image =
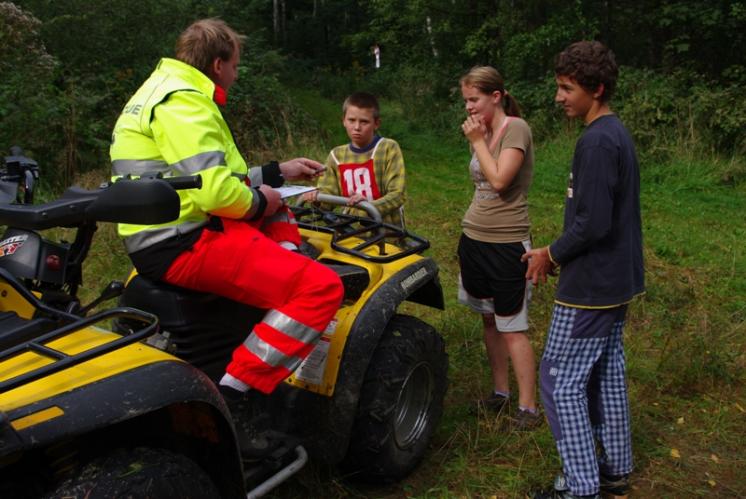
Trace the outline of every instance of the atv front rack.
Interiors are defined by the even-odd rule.
[[[429,241],[411,233],[399,226],[382,222],[379,216],[372,218],[361,217],[348,214],[327,211],[315,206],[302,205],[291,207],[300,228],[332,234],[331,247],[336,251],[377,263],[386,263],[400,259],[412,254],[423,252],[430,247]],[[387,240],[396,245],[396,251],[386,253],[386,244]],[[377,254],[370,253],[369,247],[378,246]],[[353,243],[353,238],[361,240]],[[360,203],[364,205],[370,203]],[[335,196],[326,196],[330,198]]]
[[[26,289],[6,271],[0,268],[0,278],[34,306],[36,312],[34,318],[28,319],[20,317],[14,312],[4,312],[0,314],[0,363],[24,353],[29,352],[51,359],[52,362],[33,370],[0,382],[0,393],[11,390],[20,386],[69,368],[139,341],[157,332],[158,320],[155,315],[127,307],[119,307],[103,311],[93,316],[82,318],[47,306]],[[144,323],[143,327],[98,346],[73,355],[69,355],[48,346],[49,342],[112,318],[122,318]]]

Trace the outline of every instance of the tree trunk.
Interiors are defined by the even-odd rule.
[[[426,17],[426,30],[428,34],[429,41],[432,53],[435,58],[438,58],[439,54],[432,34],[432,27],[431,18],[428,14]]]
[[[275,46],[278,42],[279,36],[279,9],[278,0],[273,0],[273,33]]]

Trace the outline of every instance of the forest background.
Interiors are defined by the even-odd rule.
[[[120,109],[162,56],[171,56],[177,34],[194,19],[217,15],[248,36],[236,83],[225,112],[238,144],[250,163],[302,154],[322,160],[330,147],[346,141],[340,122],[342,99],[354,89],[375,92],[383,103],[383,133],[400,141],[407,162],[410,228],[431,239],[447,297],[447,311],[425,315],[446,337],[451,358],[451,382],[445,417],[428,458],[410,480],[387,489],[365,489],[328,470],[310,468],[278,494],[322,496],[511,497],[550,480],[559,465],[548,429],[525,435],[505,433],[499,423],[469,416],[465,406],[489,386],[478,320],[455,303],[455,250],[460,218],[472,192],[466,173],[467,147],[458,127],[464,116],[457,78],[475,63],[498,67],[532,128],[537,146],[537,168],[530,198],[535,244],[545,244],[561,231],[562,194],[578,126],[568,122],[554,106],[553,58],[565,45],[580,39],[600,39],[615,50],[622,74],[612,105],[635,137],[642,167],[647,295],[631,307],[627,342],[637,465],[634,486],[639,497],[746,496],[743,453],[746,436],[745,384],[746,262],[744,254],[746,186],[746,2],[737,1],[607,0],[463,0],[140,0],[23,0],[0,3],[0,151],[18,144],[42,166],[42,196],[53,196],[72,183],[94,183],[107,177],[109,136]],[[115,236],[105,231],[90,259],[86,283],[95,290],[107,279],[121,277],[129,265]],[[552,282],[535,293],[532,314],[533,342],[541,352],[554,288]],[[381,69],[374,69],[373,44],[381,47]]]

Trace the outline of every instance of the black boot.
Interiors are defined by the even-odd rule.
[[[257,399],[264,396],[254,389],[247,392],[241,392],[221,385],[220,390],[231,414],[242,457],[249,459],[257,459],[267,456],[276,447],[269,437],[269,416],[260,412],[261,401]]]

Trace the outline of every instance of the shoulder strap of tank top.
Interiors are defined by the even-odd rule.
[[[510,116],[506,116],[502,123],[500,128],[491,141],[489,147],[490,152],[494,154],[494,150],[497,144],[504,133],[510,121],[514,118]]]

